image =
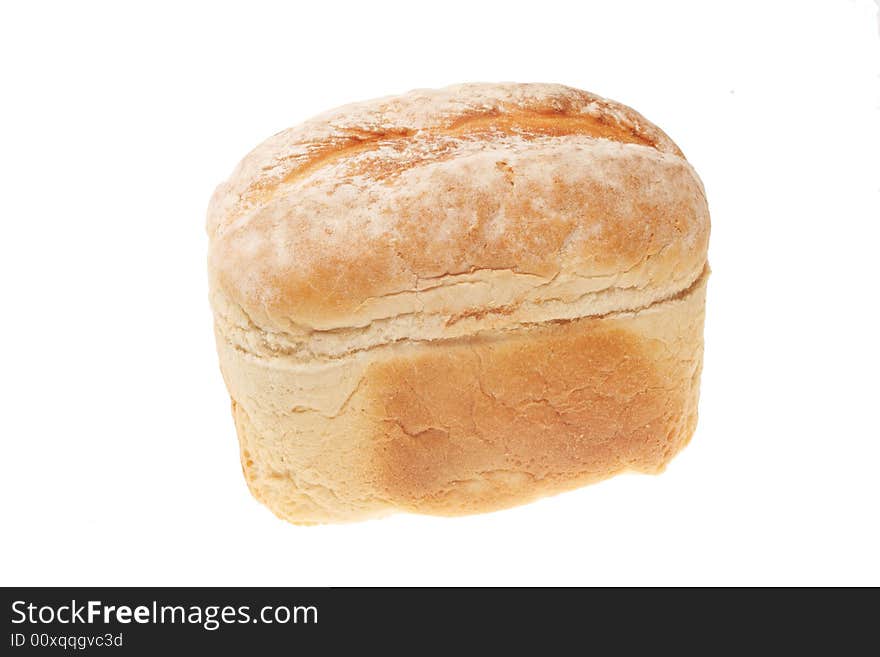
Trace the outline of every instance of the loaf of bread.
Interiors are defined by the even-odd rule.
[[[271,137],[248,154],[212,197],[208,212],[210,290],[221,369],[230,395],[245,478],[254,496],[282,518],[303,524],[360,520],[399,511],[452,515],[491,511],[594,482],[623,471],[658,472],[689,440],[696,426],[710,222],[702,183],[675,143],[631,108],[580,90],[549,84],[468,84],[437,90],[422,90],[338,108]]]

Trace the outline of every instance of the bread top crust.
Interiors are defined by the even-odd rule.
[[[277,334],[308,336],[312,333],[364,328],[382,321],[406,338],[407,319],[425,314],[455,324],[462,318],[489,313],[535,322],[559,318],[561,306],[576,304],[580,316],[644,306],[687,289],[704,271],[710,219],[701,181],[674,143],[658,128],[626,106],[569,87],[543,84],[471,84],[421,91],[340,107],[271,137],[245,157],[228,180],[218,187],[208,207],[209,263],[213,305],[227,320]]]

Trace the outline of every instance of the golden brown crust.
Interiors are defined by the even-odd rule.
[[[580,91],[553,85],[465,85],[447,90],[419,92],[343,108],[272,139],[254,151],[216,193],[209,212],[210,264],[214,289],[243,310],[261,328],[281,333],[298,328],[326,330],[354,326],[418,309],[426,280],[504,269],[550,279],[607,278],[608,288],[620,284],[613,277],[628,274],[621,287],[650,289],[656,274],[641,267],[651,258],[654,266],[674,270],[659,278],[665,282],[677,275],[678,290],[688,286],[702,270],[708,238],[708,214],[700,181],[669,138],[631,109]],[[392,311],[376,301],[395,296],[398,307],[408,292],[408,302]],[[468,308],[440,308],[454,315]],[[654,299],[669,293],[664,287]]]
[[[513,505],[531,497],[601,479],[624,470],[658,472],[688,439],[699,358],[699,316],[675,319],[680,332],[673,346],[631,328],[632,319],[586,319],[542,325],[500,340],[496,337],[474,338],[439,349],[424,349],[407,357],[389,359],[369,371],[369,388],[380,417],[373,462],[382,496],[396,506],[420,512],[451,513],[479,511]]]

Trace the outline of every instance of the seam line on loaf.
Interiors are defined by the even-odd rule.
[[[497,336],[547,325],[563,324],[588,319],[600,319],[631,316],[655,309],[665,304],[677,302],[685,298],[703,284],[711,272],[707,263],[697,277],[684,288],[642,305],[628,308],[620,308],[609,312],[581,315],[573,317],[549,318],[536,321],[519,321],[506,326],[479,328],[471,332],[459,335],[430,337],[423,338],[407,336],[354,348],[336,354],[308,352],[308,338],[296,345],[277,347],[265,345],[265,336],[271,334],[257,326],[248,318],[249,325],[247,331],[258,334],[265,346],[261,352],[251,349],[232,338],[223,321],[214,321],[219,335],[232,349],[250,358],[269,362],[282,360],[288,363],[292,357],[302,364],[317,363],[332,364],[363,353],[404,344],[416,344],[447,343],[476,336],[486,337]],[[446,316],[447,322],[455,316]],[[495,309],[485,311],[491,315]]]

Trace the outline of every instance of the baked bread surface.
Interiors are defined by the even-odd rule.
[[[272,137],[249,154],[213,195],[208,214],[210,286],[221,367],[231,396],[245,475],[254,495],[282,517],[295,522],[349,521],[398,510],[444,514],[488,511],[581,485],[626,470],[658,472],[689,439],[695,427],[700,367],[709,219],[702,183],[674,143],[633,109],[559,84],[473,84],[411,93],[338,108]]]

